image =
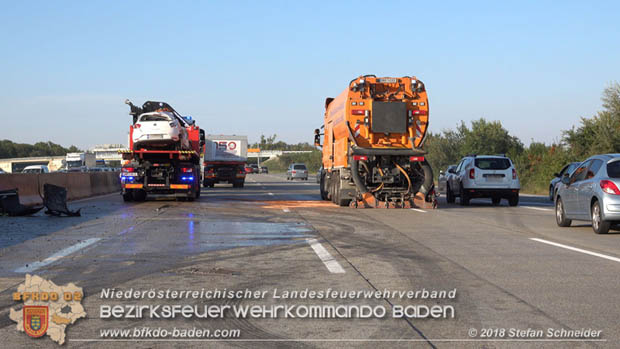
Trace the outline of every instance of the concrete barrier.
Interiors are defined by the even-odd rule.
[[[17,188],[18,190],[20,201],[23,205],[31,205],[42,204],[43,186],[46,182],[67,188],[67,200],[73,200],[120,191],[119,172],[95,172],[93,173],[57,173],[35,174],[4,174],[0,175],[0,190],[4,190]]]
[[[107,172],[99,172],[97,173],[90,173],[90,189],[91,195],[100,195],[109,193],[119,191],[121,190],[118,172],[114,172],[114,176],[112,176]]]
[[[42,199],[39,195],[38,186],[38,174],[2,174],[0,177],[0,190],[14,189],[18,189],[19,198],[21,203],[24,205],[33,205],[42,203]]]

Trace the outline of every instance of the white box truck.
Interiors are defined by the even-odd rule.
[[[88,172],[89,169],[96,167],[96,154],[87,152],[83,152],[81,153],[67,153],[65,158],[66,164],[66,170],[69,172]]]
[[[245,180],[245,165],[247,161],[247,147],[248,143],[247,136],[225,135],[207,135],[206,139],[204,157],[204,166],[203,187],[213,187],[217,183],[228,183],[232,184],[234,188],[243,188]]]

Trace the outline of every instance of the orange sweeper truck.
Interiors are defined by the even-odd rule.
[[[365,75],[352,80],[347,87],[337,98],[326,98],[323,131],[315,129],[315,145],[321,147],[323,169],[320,174],[320,192],[323,200],[329,200],[341,206],[388,207],[405,207],[428,206],[435,208],[437,204],[433,181],[433,172],[425,157],[426,152],[422,150],[429,123],[429,108],[427,95],[424,84],[415,77],[377,77],[373,75]]]

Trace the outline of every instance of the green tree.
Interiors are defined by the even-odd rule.
[[[575,155],[586,158],[591,155],[603,153],[620,153],[620,85],[616,82],[607,87],[603,92],[602,101],[603,110],[599,112],[591,118],[586,118],[582,117],[580,126],[564,132],[564,140],[569,146]]]
[[[47,142],[38,142],[33,145],[28,144],[16,143],[9,140],[0,140],[0,158],[32,157],[43,156],[59,156],[64,155],[69,152],[79,152],[80,150],[76,147],[72,145],[68,149],[49,141]]]

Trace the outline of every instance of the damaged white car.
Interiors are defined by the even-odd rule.
[[[172,112],[164,111],[158,111],[141,114],[133,127],[132,139],[133,138],[134,149],[138,149],[146,147],[157,147],[180,150],[190,148],[187,132],[185,127]]]

